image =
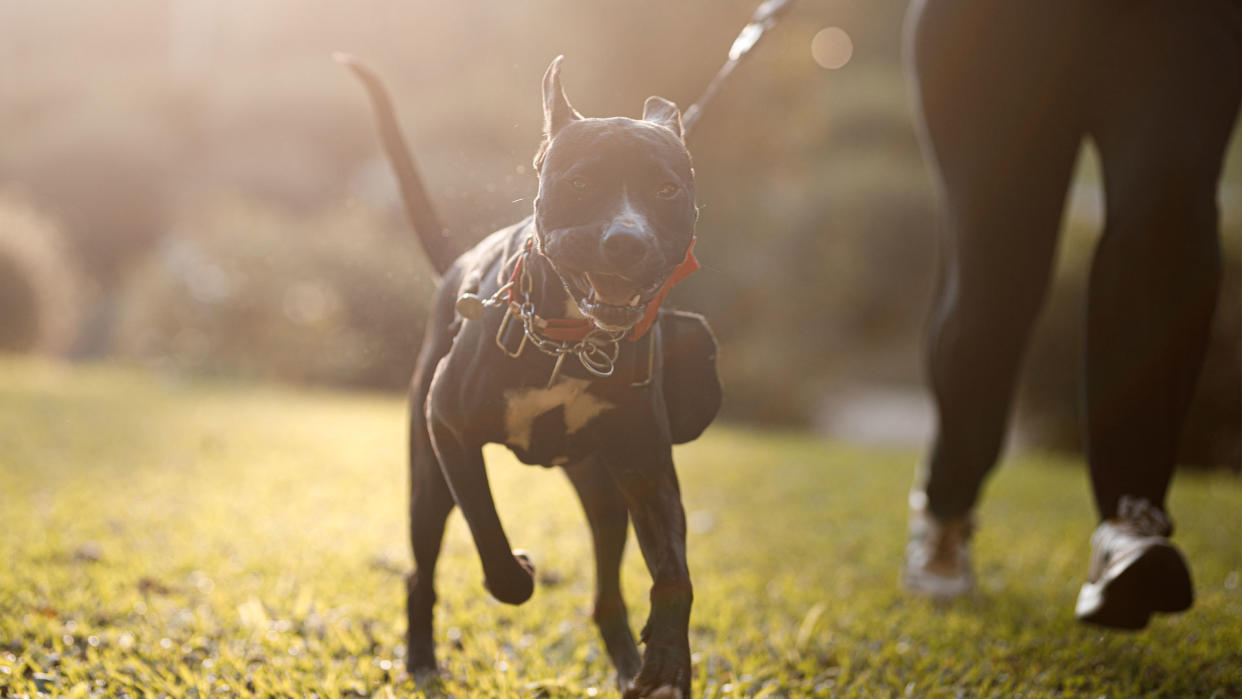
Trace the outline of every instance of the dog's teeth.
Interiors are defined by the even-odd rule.
[[[641,294],[635,294],[631,300],[630,298],[629,305],[632,306],[636,306],[640,303]]]

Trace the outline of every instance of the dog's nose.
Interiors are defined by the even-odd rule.
[[[648,235],[641,229],[635,226],[614,224],[607,229],[601,241],[602,250],[607,261],[611,264],[624,269],[632,266],[645,259],[648,249]]]

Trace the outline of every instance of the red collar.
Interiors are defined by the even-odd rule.
[[[700,267],[699,263],[692,252],[697,238],[692,237],[683,260],[673,271],[648,304],[643,318],[626,333],[630,341],[637,341],[645,335],[655,321],[660,307],[671,289]],[[585,338],[596,326],[593,321],[587,318],[543,318],[535,315],[535,323],[542,335],[551,340],[576,342]],[[521,282],[521,272],[525,259],[533,250],[534,239],[532,235],[526,239],[524,252],[518,256],[509,280],[508,302],[519,305],[523,302],[519,297]]]
[[[629,332],[629,340],[638,341],[649,329],[656,319],[659,308],[672,288],[698,269],[700,265],[692,252],[697,238],[692,237],[683,260],[673,271],[649,303],[644,317]]]

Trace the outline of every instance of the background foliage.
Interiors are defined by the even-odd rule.
[[[687,106],[710,77],[755,4],[750,0],[590,3],[565,0],[404,2],[134,0],[119,6],[71,0],[21,0],[0,4],[0,62],[20,69],[0,70],[0,270],[2,348],[112,357],[195,371],[401,389],[409,373],[432,281],[403,219],[358,85],[327,57],[334,49],[354,52],[386,77],[441,214],[457,237],[469,242],[529,212],[536,182],[529,166],[540,128],[539,78],[552,56],[566,54],[564,78],[571,101],[587,115],[638,114],[644,97],[655,92]],[[919,395],[919,335],[935,270],[936,207],[914,136],[899,59],[902,1],[805,0],[767,38],[708,112],[693,140],[702,213],[698,251],[706,269],[678,289],[674,302],[707,313],[721,340],[728,417],[760,424],[836,425],[830,416],[858,408],[848,397],[878,389]],[[1098,176],[1087,161],[1070,207],[1060,273],[1031,360],[1022,411],[1024,440],[1071,448],[1078,443],[1076,396],[1083,276],[1099,221]],[[1229,264],[1214,341],[1183,457],[1192,463],[1239,465],[1242,386],[1239,381],[1239,225],[1242,174],[1235,148],[1222,192]],[[852,59],[840,70],[824,70],[811,58],[812,37],[833,25],[852,37]],[[19,249],[36,239],[57,261],[38,263]]]

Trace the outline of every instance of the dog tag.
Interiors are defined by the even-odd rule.
[[[466,292],[460,295],[456,301],[455,307],[458,314],[467,319],[478,319],[483,316],[485,308],[485,304],[482,298],[474,294]]]

